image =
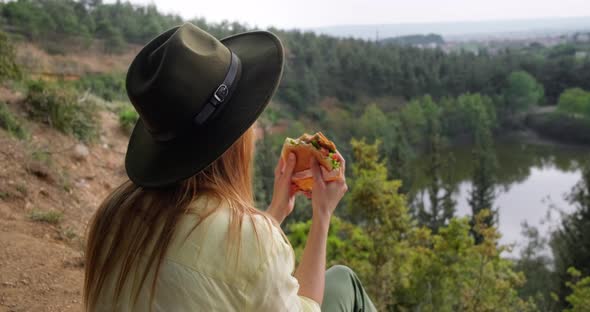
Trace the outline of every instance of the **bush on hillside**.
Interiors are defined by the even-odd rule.
[[[0,82],[11,79],[19,79],[22,77],[22,73],[15,61],[15,57],[16,55],[14,47],[10,41],[6,33],[0,31]]]
[[[59,224],[62,221],[63,217],[63,213],[58,211],[47,211],[35,209],[30,212],[28,216],[31,221],[47,223],[55,225],[55,224]]]
[[[0,102],[0,128],[2,128],[9,132],[12,135],[22,140],[28,138],[28,133],[19,120],[10,111],[5,103]]]
[[[99,127],[97,109],[96,105],[86,98],[81,96],[76,90],[68,86],[40,81],[34,81],[29,84],[27,96],[25,100],[30,117],[34,120],[45,122],[54,128],[64,133],[70,134],[83,141],[91,141],[97,137]]]
[[[83,77],[75,83],[77,89],[81,91],[89,91],[107,101],[111,102],[115,100],[122,100],[126,99],[125,79],[124,75],[118,74],[91,74]]]
[[[120,109],[119,114],[119,121],[123,130],[127,133],[130,134],[137,121],[139,117],[137,112],[135,111],[133,107],[129,105],[126,105]]]

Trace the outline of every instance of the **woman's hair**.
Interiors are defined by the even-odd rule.
[[[116,273],[115,297],[116,301],[121,293],[131,269],[135,269],[139,261],[147,260],[144,273],[142,272],[141,284],[146,282],[150,269],[155,268],[151,289],[151,298],[153,299],[159,270],[180,218],[190,207],[191,203],[199,196],[204,195],[213,196],[223,200],[230,209],[230,223],[228,231],[228,242],[237,243],[239,256],[239,246],[243,217],[263,213],[254,208],[252,184],[252,172],[254,149],[254,132],[252,126],[218,159],[201,172],[171,187],[151,189],[138,186],[130,181],[125,182],[111,193],[100,206],[91,221],[87,238],[84,295],[84,303],[87,310],[93,310],[107,277]],[[199,223],[215,211],[211,210],[199,216]],[[140,290],[137,290],[134,301],[138,299]]]

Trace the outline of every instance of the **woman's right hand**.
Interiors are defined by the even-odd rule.
[[[310,166],[314,181],[311,197],[313,213],[313,217],[321,218],[324,221],[329,221],[336,207],[348,189],[345,179],[344,173],[345,171],[345,161],[339,153],[337,155],[340,157],[341,163],[340,169],[342,173],[341,178],[334,181],[328,182],[324,181],[321,169],[318,161],[314,158],[312,158]]]
[[[313,213],[311,225],[301,260],[295,274],[294,274],[300,285],[298,294],[313,300],[321,305],[323,299],[325,284],[325,274],[326,264],[327,242],[331,216],[339,202],[347,191],[347,187],[344,176],[344,161],[340,154],[337,154],[341,161],[341,178],[331,182],[325,182],[319,164],[313,156],[310,165],[314,181],[312,189],[311,197]]]

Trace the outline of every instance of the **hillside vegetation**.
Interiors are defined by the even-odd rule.
[[[297,136],[305,131],[322,130],[334,139],[349,162],[350,191],[333,220],[328,247],[328,262],[346,264],[358,272],[381,311],[583,311],[587,300],[590,253],[582,247],[589,242],[590,176],[587,172],[570,196],[577,209],[553,234],[552,245],[556,266],[539,265],[544,254],[531,239],[531,252],[515,260],[502,258],[502,252],[510,247],[500,245],[494,203],[495,157],[492,138],[497,134],[531,126],[541,129],[567,128],[568,133],[547,130],[546,134],[557,137],[584,132],[589,122],[590,56],[579,58],[575,53],[583,48],[574,44],[533,50],[505,50],[493,55],[482,49],[479,53],[432,50],[273,29],[286,45],[287,61],[283,81],[275,98],[260,120],[255,182],[256,200],[262,210],[268,205],[272,190],[273,169],[285,136]],[[82,277],[84,229],[99,201],[125,177],[122,165],[127,136],[138,117],[127,101],[124,86],[125,66],[139,47],[159,33],[184,21],[180,17],[162,14],[153,6],[135,6],[128,3],[103,4],[99,1],[48,0],[44,1],[20,0],[0,3],[0,23],[4,32],[0,37],[0,139],[4,147],[0,155],[0,231],[0,248],[7,251],[0,256],[0,304],[14,310],[78,310]],[[444,183],[441,167],[453,165],[453,160],[442,156],[442,150],[462,139],[473,143],[474,187],[470,193],[471,217],[455,218],[455,204],[451,197],[454,186]],[[310,203],[301,198],[283,228],[299,255],[309,226]],[[429,206],[414,201],[416,171],[411,162],[418,156],[427,156]],[[200,18],[190,21],[220,38],[250,29],[237,23],[210,23]],[[558,104],[555,112],[538,113],[538,106]],[[587,135],[574,141],[587,144]]]

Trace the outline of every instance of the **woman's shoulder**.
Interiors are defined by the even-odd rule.
[[[289,254],[290,247],[279,227],[274,224],[270,218],[260,212],[237,214],[233,213],[231,206],[223,201],[208,199],[209,203],[205,204],[205,199],[201,199],[179,221],[175,236],[167,254],[167,259],[188,267],[193,270],[215,277],[224,279],[231,278],[225,273],[232,272],[241,276],[254,274],[272,258],[280,254]]]
[[[178,233],[184,233],[188,239],[194,239],[193,243],[204,242],[216,242],[223,239],[234,239],[232,229],[239,230],[240,241],[245,244],[249,244],[253,241],[282,238],[282,231],[278,225],[268,216],[264,212],[240,207],[233,206],[227,201],[208,196],[202,196],[195,201],[190,207],[187,212],[181,219],[178,226]]]

